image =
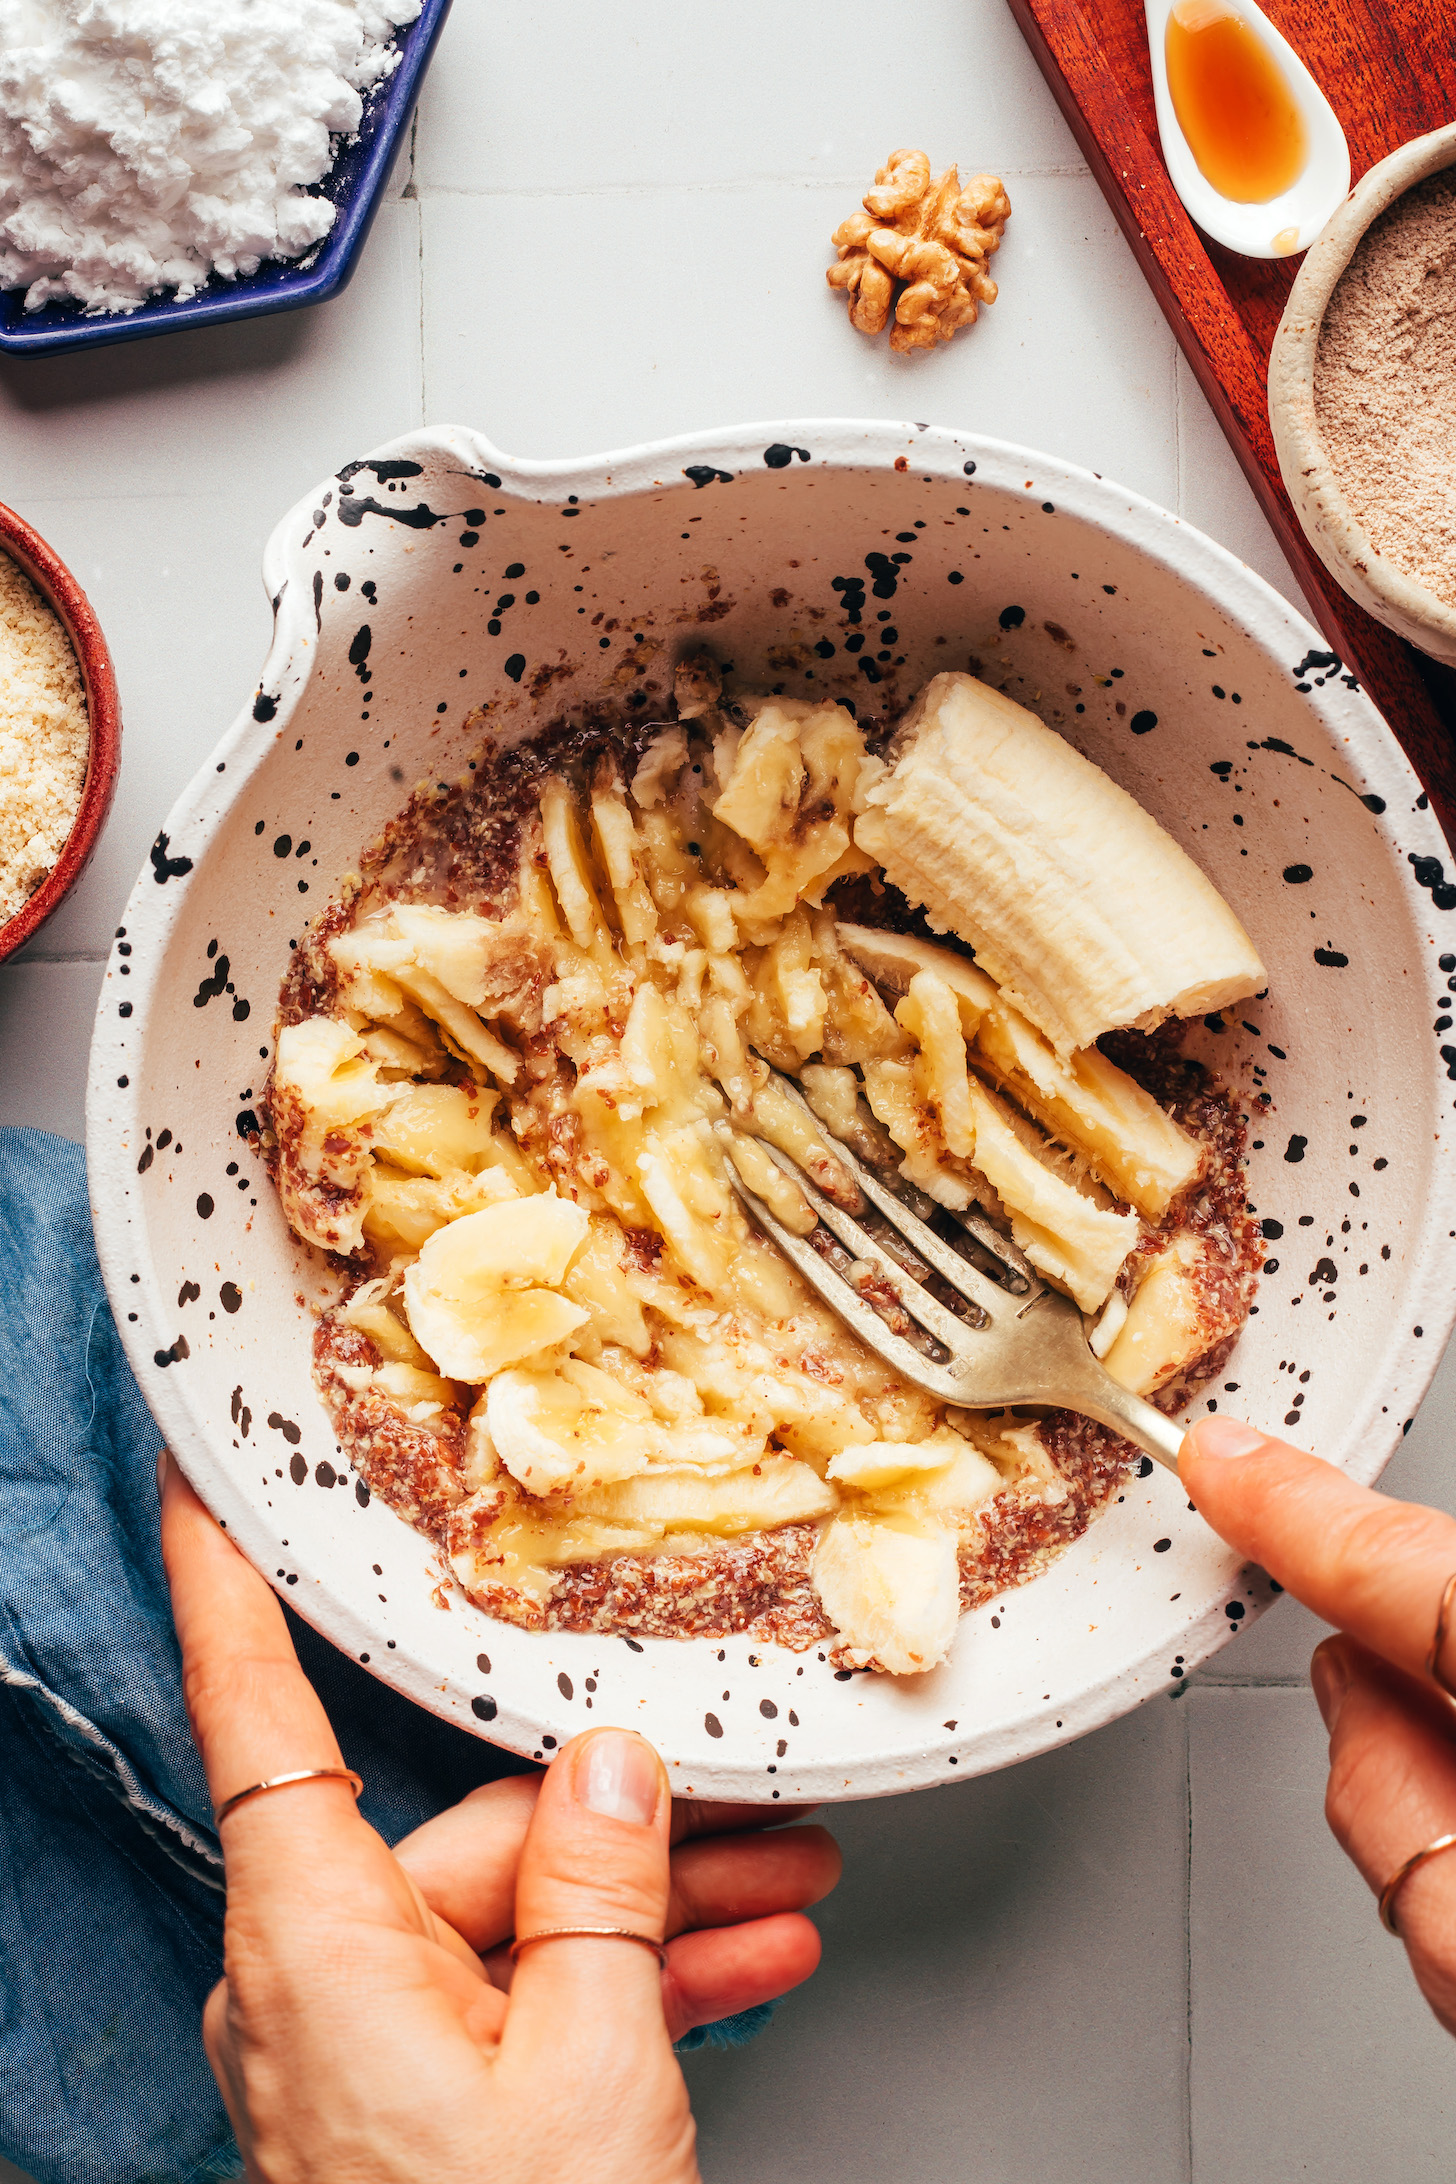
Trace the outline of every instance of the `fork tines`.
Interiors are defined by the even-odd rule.
[[[878,1214],[879,1235],[831,1201],[788,1154],[762,1138],[763,1149],[800,1190],[820,1225],[809,1238],[790,1233],[728,1163],[731,1182],[750,1212],[809,1282],[873,1349],[922,1385],[930,1386],[974,1326],[984,1328],[1017,1316],[1036,1283],[1022,1255],[978,1212],[953,1216],[1002,1278],[997,1281],[939,1235],[814,1116],[794,1083],[774,1072],[779,1085],[815,1125]],[[923,1283],[932,1270],[962,1304],[961,1312],[946,1307]],[[958,1400],[958,1383],[947,1373],[946,1400]],[[933,1204],[917,1190],[913,1195],[930,1210]]]

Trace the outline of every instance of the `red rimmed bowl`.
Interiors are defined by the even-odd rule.
[[[55,612],[68,636],[80,668],[87,705],[89,740],[87,769],[80,802],[61,855],[41,886],[12,918],[0,926],[0,962],[9,957],[38,931],[88,865],[106,820],[114,793],[120,758],[121,716],[114,666],[98,620],[81,586],[49,544],[17,513],[0,502],[0,549],[9,555]]]

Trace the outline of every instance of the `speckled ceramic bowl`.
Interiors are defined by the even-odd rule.
[[[277,629],[255,696],[158,835],[107,968],[92,1057],[88,1146],[100,1256],[132,1363],[183,1468],[256,1564],[325,1636],[428,1709],[540,1758],[588,1723],[627,1722],[657,1741],[681,1790],[761,1799],[850,1798],[941,1782],[1022,1759],[1163,1693],[1266,1606],[1270,1590],[1209,1535],[1167,1473],[1139,1478],[1047,1576],[963,1621],[951,1660],[925,1679],[838,1678],[818,1650],[524,1633],[441,1593],[433,1550],[346,1474],[310,1381],[310,1302],[329,1286],[326,1270],[293,1243],[248,1136],[271,1053],[274,1001],[292,939],[420,776],[461,767],[471,707],[521,737],[567,706],[603,698],[654,717],[681,649],[709,641],[742,685],[847,695],[865,712],[899,707],[934,670],[982,665],[1098,759],[1193,852],[1250,927],[1272,972],[1269,994],[1190,1037],[1258,1105],[1250,1186],[1272,1253],[1256,1316],[1209,1400],[1277,1426],[1371,1480],[1390,1454],[1437,1364],[1456,1301],[1456,1205],[1449,1140],[1456,1068],[1445,973],[1456,965],[1448,852],[1407,764],[1363,693],[1322,667],[1323,641],[1267,585],[1205,537],[1109,482],[1003,444],[895,423],[797,422],[651,446],[585,464],[512,463],[468,430],[431,430],[348,466],[284,519],[264,560]]]
[[[1271,351],[1268,370],[1269,416],[1284,484],[1311,545],[1346,592],[1384,624],[1437,660],[1456,665],[1456,610],[1380,552],[1350,506],[1327,452],[1315,399],[1316,360],[1323,321],[1334,291],[1369,228],[1411,187],[1456,164],[1456,122],[1407,143],[1368,171],[1307,254],[1291,290]]]

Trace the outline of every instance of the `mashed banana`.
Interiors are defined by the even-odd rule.
[[[832,1199],[851,1187],[835,1142],[932,1199],[947,1217],[977,1207],[1097,1325],[1093,1343],[1124,1382],[1176,1402],[1229,1348],[1251,1300],[1258,1247],[1242,1204],[1238,1110],[1162,1043],[1125,1038],[1137,1077],[1094,1046],[1064,1054],[960,948],[928,937],[855,834],[888,772],[843,706],[772,697],[725,705],[701,660],[680,673],[680,721],[645,733],[564,725],[527,745],[486,749],[462,784],[422,788],[301,946],[285,987],[269,1101],[277,1189],[296,1235],[347,1263],[348,1290],[317,1331],[317,1380],[343,1447],[371,1487],[438,1541],[457,1583],[488,1612],[523,1625],[684,1634],[746,1629],[796,1647],[828,1641],[841,1665],[918,1673],[945,1657],[962,1607],[1028,1572],[1084,1524],[1133,1452],[1088,1422],[947,1410],[865,1350],[744,1216],[732,1169],[802,1235],[816,1220],[764,1145],[785,1150]],[[798,1079],[811,1117],[765,1066]]]

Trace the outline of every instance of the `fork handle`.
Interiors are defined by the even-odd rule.
[[[1095,1382],[1080,1391],[1070,1405],[1114,1429],[1175,1474],[1185,1430],[1141,1397],[1123,1387],[1098,1366]]]

